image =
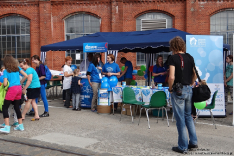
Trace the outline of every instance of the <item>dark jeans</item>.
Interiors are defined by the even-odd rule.
[[[70,106],[71,94],[71,89],[70,88],[65,90],[64,90],[66,94],[66,98],[65,105],[63,106],[68,107]]]

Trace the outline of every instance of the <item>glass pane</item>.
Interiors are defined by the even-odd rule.
[[[25,56],[27,55],[28,59],[30,56],[30,21],[26,19],[19,16],[10,16],[0,19],[1,34],[5,36],[1,36],[0,41],[1,39],[0,48],[1,52],[0,50],[1,55],[11,54],[14,57],[19,58],[23,57],[22,53],[27,53]],[[21,34],[24,34],[27,33],[29,34],[26,36],[21,36]]]

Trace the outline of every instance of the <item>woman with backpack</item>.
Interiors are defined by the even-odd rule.
[[[41,117],[49,117],[49,112],[48,103],[46,95],[47,80],[45,80],[46,78],[49,79],[51,78],[51,74],[49,74],[45,73],[48,72],[46,69],[45,65],[41,62],[39,57],[38,55],[34,55],[33,57],[32,55],[32,59],[31,57],[33,63],[36,64],[36,71],[38,75],[40,82],[41,87],[40,90],[41,97],[44,104],[44,109],[45,109],[44,113],[39,116]],[[36,103],[38,103],[38,97],[36,100]],[[50,75],[50,78],[45,77],[48,76],[49,76]]]

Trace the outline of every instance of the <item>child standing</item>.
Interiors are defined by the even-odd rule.
[[[72,78],[71,87],[72,94],[73,110],[80,111],[81,111],[80,106],[79,108],[80,98],[80,87],[82,84],[80,83],[81,79],[82,78],[78,77],[79,71],[79,69],[76,69],[73,71],[74,75]]]
[[[19,72],[26,78],[28,77],[26,73],[19,67],[18,66],[18,62],[10,55],[6,55],[4,59],[4,65],[6,69],[4,72],[3,76],[4,80],[3,85],[6,86],[9,84],[8,90],[5,97],[4,103],[2,108],[3,110],[3,114],[5,125],[5,127],[0,129],[0,132],[5,133],[10,133],[9,118],[8,109],[11,103],[14,105],[14,109],[17,115],[19,125],[15,128],[13,129],[16,130],[23,131],[24,129],[24,127],[22,121],[22,117],[20,109],[20,102],[22,93],[22,89],[20,83],[20,79]]]

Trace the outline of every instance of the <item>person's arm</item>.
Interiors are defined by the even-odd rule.
[[[126,71],[127,73],[128,66],[126,66],[123,72],[118,76],[117,77],[119,78],[125,75]]]
[[[64,75],[66,77],[74,76],[73,75],[73,73],[69,74],[67,73],[69,72],[65,72]]]
[[[90,80],[90,75],[87,75],[87,78],[90,85],[92,88],[92,84]]]
[[[24,76],[20,82],[22,84],[28,77],[28,75],[22,70],[20,70],[20,73]]]
[[[82,86],[83,85],[79,82],[81,82],[80,78],[78,81],[78,85]]]
[[[26,92],[27,87],[28,88],[32,81],[32,74],[29,74],[28,77],[27,81],[22,91],[24,95]]]
[[[172,91],[172,87],[174,83],[175,77],[175,66],[170,65],[169,68],[169,79],[168,77],[169,91],[171,92]]]
[[[193,70],[192,79],[191,86],[193,86],[195,81],[196,81],[197,77],[196,73],[194,69],[193,67]]]
[[[5,88],[7,85],[7,83],[8,79],[6,78],[4,78],[3,84]]]
[[[225,84],[226,83],[232,79],[233,77],[233,73],[225,80]]]
[[[113,75],[117,76],[120,75],[120,72],[116,73],[107,73],[108,76],[112,76]]]

